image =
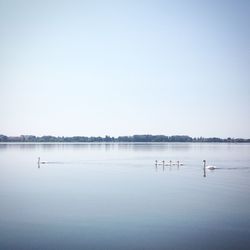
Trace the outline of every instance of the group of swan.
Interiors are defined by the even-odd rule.
[[[156,161],[155,159],[155,165],[158,166],[156,165],[170,166],[183,166],[183,163],[181,163],[178,161],[175,163],[170,160],[169,163],[165,163],[164,159],[162,162],[163,163],[158,163],[157,159]]]
[[[155,165],[158,166],[156,165],[171,166],[183,166],[184,164],[179,162],[178,160],[176,163],[173,163],[170,159],[169,163],[165,163],[164,159],[161,163],[157,163],[159,162],[156,160],[155,161]],[[206,165],[206,160],[203,160],[204,165],[204,169],[213,170],[217,169],[217,167],[213,165]]]
[[[155,165],[158,166],[156,165],[171,166],[183,166],[184,164],[179,162],[178,160],[176,163],[175,163],[170,160],[168,164],[167,162],[166,165],[164,160],[163,159],[162,163],[158,163],[157,159],[156,161],[155,159]],[[206,160],[203,160],[204,165],[204,169],[213,170],[217,169],[217,167],[212,165],[208,165],[207,167],[206,162]],[[45,164],[48,162],[44,161],[40,161],[40,157],[38,157],[38,164]]]

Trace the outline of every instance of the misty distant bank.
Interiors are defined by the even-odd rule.
[[[99,137],[93,136],[89,137],[85,136],[74,136],[70,137],[60,136],[52,136],[48,135],[44,136],[24,135],[18,136],[12,136],[0,135],[0,142],[216,142],[221,143],[219,142],[236,143],[250,143],[250,139],[236,138],[230,138],[232,137],[225,138],[211,137],[207,138],[203,137],[192,137],[185,135],[175,135],[171,136],[161,135],[144,135],[122,136],[115,137],[107,136],[103,137],[97,136]]]

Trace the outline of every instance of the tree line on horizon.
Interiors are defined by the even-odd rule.
[[[229,137],[225,139],[214,137],[209,138],[199,137],[192,137],[185,135],[175,135],[171,136],[161,135],[142,135],[124,136],[112,137],[108,136],[102,137],[98,137],[74,136],[70,137],[58,136],[59,137],[53,136],[38,136],[30,135],[12,136],[0,135],[0,142],[217,142],[240,143],[249,143],[250,139],[234,138]]]

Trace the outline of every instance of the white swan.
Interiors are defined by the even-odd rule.
[[[205,170],[206,169],[213,170],[217,169],[217,167],[215,166],[211,166],[213,165],[206,166],[206,160],[203,160]]]
[[[38,157],[38,164],[46,164],[48,162],[44,161],[40,161],[40,157]]]
[[[177,166],[183,166],[185,164],[181,163],[180,163],[179,159],[177,162]]]
[[[163,164],[166,166],[172,166],[172,161],[170,159],[169,163]]]

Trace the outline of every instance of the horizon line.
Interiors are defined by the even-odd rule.
[[[66,136],[42,135],[43,136],[29,135],[9,136],[0,134],[0,142],[250,142],[250,138],[228,137],[224,138],[216,137],[217,136],[210,137],[206,137],[200,136],[196,137],[192,137],[188,135],[180,135],[146,134],[123,135],[117,136],[112,136],[108,135],[102,136],[86,136],[82,135]]]

